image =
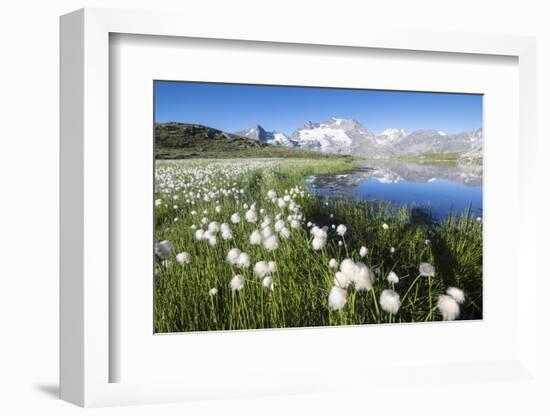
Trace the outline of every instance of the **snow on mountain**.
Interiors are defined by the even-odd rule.
[[[386,146],[394,144],[399,141],[403,139],[407,136],[407,134],[404,129],[390,128],[385,130],[380,134],[376,136],[376,143],[382,146]]]
[[[271,144],[279,145],[283,146],[292,147],[298,146],[294,141],[284,134],[279,132],[273,131],[266,131],[262,126],[258,125],[249,129],[237,132],[234,134],[248,138]]]
[[[331,118],[326,121],[321,123],[316,123],[308,122],[301,128],[295,131],[292,135],[293,140],[301,147],[330,153],[336,153],[351,154],[357,145],[363,142],[374,142],[374,135],[357,121],[352,119]]]
[[[308,122],[298,129],[289,137],[282,133],[265,131],[260,125],[235,133],[241,136],[272,144],[293,147],[299,147],[328,153],[347,154],[368,157],[410,156],[425,154],[449,153],[464,155],[468,158],[476,158],[481,156],[482,150],[482,128],[451,135],[439,130],[418,130],[408,133],[403,129],[389,128],[376,135],[371,132],[357,120],[332,117],[323,122]]]

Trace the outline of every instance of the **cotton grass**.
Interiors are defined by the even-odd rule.
[[[440,312],[444,320],[450,321],[454,320],[458,317],[460,313],[460,309],[459,305],[456,300],[452,297],[448,295],[440,295],[438,299],[438,303],[437,305]]]
[[[348,294],[346,290],[342,288],[337,286],[333,286],[329,294],[328,301],[329,307],[333,310],[337,310],[342,309],[345,305],[347,301]]]
[[[461,313],[468,317],[475,317],[480,293],[476,282],[476,247],[482,225],[475,222],[475,217],[459,222],[452,219],[427,231],[411,223],[407,215],[398,216],[382,207],[371,210],[367,204],[349,204],[345,198],[326,199],[320,202],[317,196],[301,187],[304,177],[289,173],[297,167],[301,175],[313,164],[325,169],[333,160],[313,161],[250,160],[244,161],[211,160],[158,162],[155,184],[156,243],[155,286],[155,328],[160,332],[175,332],[185,330],[239,329],[393,322],[393,315],[399,315],[399,321],[426,321],[459,319]],[[450,287],[442,287],[443,280],[423,280],[420,276],[436,277],[435,264],[445,264],[446,258],[441,258],[441,243],[449,248],[451,266],[444,276]],[[226,296],[244,289],[245,295]],[[468,301],[460,288],[468,288]],[[455,247],[464,247],[458,255]],[[212,298],[205,303],[204,296]]]
[[[400,297],[398,293],[393,290],[389,289],[384,289],[381,294],[379,302],[380,306],[384,311],[394,315],[398,312],[401,305]]]
[[[428,277],[434,277],[435,275],[435,270],[434,266],[429,263],[424,262],[419,264],[419,272],[421,276]]]
[[[266,275],[270,273],[270,270],[269,263],[265,261],[258,261],[254,266],[253,271],[256,276],[260,278],[262,278],[266,276]]]
[[[233,265],[237,265],[239,258],[239,257],[241,254],[241,250],[237,248],[231,248],[227,254],[226,258],[227,262],[228,262]]]
[[[239,291],[243,289],[245,281],[243,276],[241,275],[235,275],[231,280],[229,285],[232,291]]]
[[[276,235],[271,235],[263,241],[263,245],[266,250],[269,251],[273,251],[279,248],[279,240]]]
[[[390,271],[386,278],[388,282],[392,284],[396,284],[399,282],[399,278],[397,274],[393,271]]]
[[[343,236],[345,235],[347,231],[347,227],[343,224],[340,224],[336,229],[337,234],[341,236]]]
[[[450,287],[446,290],[447,295],[451,296],[459,305],[461,304],[465,301],[465,297],[464,293],[461,289],[454,287]]]
[[[185,252],[178,253],[176,256],[176,260],[179,264],[184,265],[185,265],[191,262],[191,257],[190,253],[183,251]]]

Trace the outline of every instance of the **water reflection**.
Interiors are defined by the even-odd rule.
[[[388,201],[395,206],[406,206],[425,208],[438,218],[446,217],[451,210],[461,212],[471,206],[473,215],[482,216],[482,166],[477,164],[441,163],[433,164],[396,161],[366,160],[360,162],[358,167],[355,171],[345,174],[332,174],[309,178],[310,189],[317,194],[327,196],[351,196],[373,201]]]

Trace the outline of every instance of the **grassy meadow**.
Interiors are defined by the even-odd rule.
[[[445,221],[434,222],[423,212],[403,208],[396,210],[386,206],[342,197],[325,199],[311,194],[305,185],[309,175],[350,171],[355,163],[352,158],[332,157],[313,160],[308,158],[204,159],[187,159],[156,162],[155,211],[155,265],[155,332],[174,332],[251,329],[474,319],[482,318],[482,224],[467,212],[449,216]]]

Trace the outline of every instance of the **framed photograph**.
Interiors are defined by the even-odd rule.
[[[155,236],[154,333],[256,329],[293,328],[392,323],[483,319],[483,260],[482,181],[483,165],[482,94],[412,92],[169,81],[154,81],[155,142]],[[264,129],[259,120],[277,130]]]
[[[370,32],[328,33],[293,28],[283,33],[270,29],[244,37],[233,35],[230,26],[207,30],[196,21],[182,26],[177,15],[86,9],[61,17],[61,397],[82,407],[286,394],[386,389],[395,378],[402,380],[399,389],[433,379],[446,371],[463,384],[533,379],[535,373],[536,323],[529,318],[535,309],[534,218],[528,172],[534,165],[535,112],[534,41],[530,38],[475,34]]]

